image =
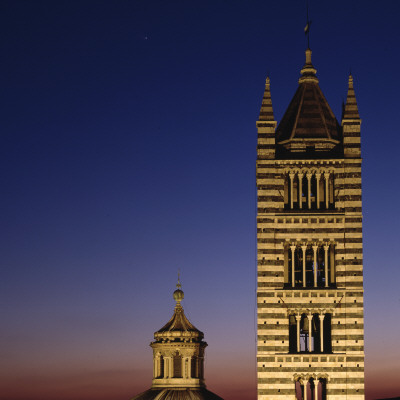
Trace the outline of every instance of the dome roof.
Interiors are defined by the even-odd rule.
[[[174,313],[170,320],[160,329],[154,334],[155,339],[158,340],[172,339],[175,340],[179,338],[186,340],[188,339],[193,340],[193,339],[202,341],[204,334],[195,327],[187,318],[184,313],[182,305],[180,304],[184,297],[184,293],[181,289],[181,285],[178,279],[177,289],[173,292],[173,297],[176,302]]]
[[[175,308],[174,313],[170,320],[160,329],[155,333],[172,332],[176,331],[185,332],[196,332],[203,335],[202,332],[197,329],[187,318],[184,313],[183,307],[178,304]]]
[[[150,389],[132,398],[131,400],[196,400],[222,400],[222,398],[210,391],[203,387],[204,388],[179,388],[157,389]]]
[[[181,303],[184,296],[178,276],[178,284],[173,296],[176,303],[173,316],[161,329],[154,333],[155,340],[150,344],[153,350],[153,373],[152,388],[132,398],[132,400],[221,400],[223,399],[205,388],[204,369],[204,359],[207,343],[203,341],[204,334],[195,327],[185,316]]]

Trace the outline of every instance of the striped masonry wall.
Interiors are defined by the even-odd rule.
[[[311,159],[276,159],[275,154],[275,135],[276,123],[273,119],[272,106],[267,119],[257,121],[258,137],[256,174],[257,184],[257,311],[257,354],[258,398],[262,400],[296,399],[295,380],[303,381],[312,378],[326,380],[326,398],[330,400],[342,399],[353,400],[364,400],[364,332],[363,277],[362,210],[362,198],[360,144],[360,119],[344,119],[342,123],[343,135],[343,158]],[[334,250],[330,255],[333,271],[334,284],[327,288],[319,287],[288,287],[288,245],[321,244],[329,243]],[[328,209],[285,209],[285,180],[289,171],[301,171],[308,172],[329,171],[333,188],[333,205]],[[289,314],[294,313],[327,313],[331,314],[331,335],[332,353],[289,352]],[[264,97],[264,103],[269,103],[269,92]],[[351,106],[351,118],[355,117],[355,108]]]

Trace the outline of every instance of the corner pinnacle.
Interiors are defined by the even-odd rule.
[[[355,93],[353,85],[353,78],[351,74],[349,76],[348,86],[348,90],[346,102],[344,108],[343,115],[342,119],[360,119],[357,102],[356,100]]]
[[[271,96],[270,87],[270,80],[269,76],[267,76],[265,85],[265,89],[259,116],[259,121],[275,121],[273,111]]]

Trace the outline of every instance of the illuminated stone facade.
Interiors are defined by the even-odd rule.
[[[257,162],[257,194],[258,198],[257,231],[258,284],[257,291],[258,328],[257,345],[258,396],[261,400],[285,399],[334,399],[364,400],[364,340],[361,175],[360,121],[351,75],[341,126],[337,121],[320,89],[315,69],[311,61],[311,50],[307,49],[298,88],[279,125],[274,118],[268,77],[257,127],[258,131]]]

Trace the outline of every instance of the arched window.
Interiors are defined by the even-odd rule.
[[[306,314],[302,314],[300,324],[300,351],[303,352],[311,351],[312,347],[312,331],[310,335],[309,324],[309,320],[307,315]]]
[[[288,283],[290,287],[303,287],[303,271],[302,273],[303,265],[303,256],[301,247],[296,247],[293,254],[291,246],[285,250],[285,283]],[[294,253],[294,261],[292,259]],[[292,272],[294,267],[294,273]],[[294,277],[294,282],[292,281]]]
[[[329,275],[330,279],[329,281],[331,286],[334,286],[336,283],[335,261],[335,248],[334,244],[329,246],[328,263]]]
[[[324,190],[325,184],[321,174],[321,178],[319,181],[319,189],[320,203],[320,207],[321,209],[325,209],[325,188]]]
[[[313,249],[309,246],[306,251],[306,286],[309,287],[313,287],[314,283],[314,262]]]
[[[284,183],[284,207],[286,208],[290,208],[290,180],[288,174],[285,174]]]
[[[176,352],[173,357],[173,377],[176,378],[182,378],[182,359],[181,355],[177,352]]]
[[[316,178],[314,173],[313,172],[311,179],[311,194],[310,192],[311,198],[311,208],[318,208],[316,207],[317,189],[317,183]]]
[[[194,378],[198,378],[198,368],[197,357],[193,356],[191,359],[191,377]]]
[[[299,330],[297,325],[296,314],[290,314],[288,323],[289,335],[289,353],[305,352],[324,353],[332,353],[331,326],[331,313],[321,314],[304,314],[301,315],[299,323]],[[299,349],[298,346],[298,340],[299,342]]]
[[[296,379],[298,380],[295,380],[295,395],[297,400],[302,400],[303,398],[303,386],[300,381],[300,379]]]
[[[323,247],[324,246],[320,246],[317,251],[317,286],[320,287],[325,287],[325,251]]]
[[[320,383],[320,389],[319,387],[320,392],[317,394],[319,394],[318,399],[325,400],[327,400],[327,379],[325,378],[321,378],[319,379]]]
[[[199,378],[202,379],[204,378],[204,358],[198,358],[199,374]]]
[[[324,343],[324,353],[332,353],[332,349],[331,326],[331,320],[332,318],[330,313],[326,313],[324,318],[323,325],[323,329],[324,339],[323,337]]]
[[[330,175],[329,181],[330,179],[329,186],[329,198],[330,208],[334,208],[334,175],[332,172]]]
[[[320,327],[321,329],[319,314],[315,314],[313,315],[312,328],[312,332],[314,347],[313,346],[313,351],[317,353],[320,353],[322,349],[321,346],[321,334]]]
[[[289,315],[289,353],[297,353],[297,324],[296,319],[294,314],[290,314],[292,315]]]
[[[302,286],[303,277],[301,276],[303,275],[302,271],[303,267],[302,266],[303,260],[303,256],[301,247],[297,247],[295,251],[295,286]]]

